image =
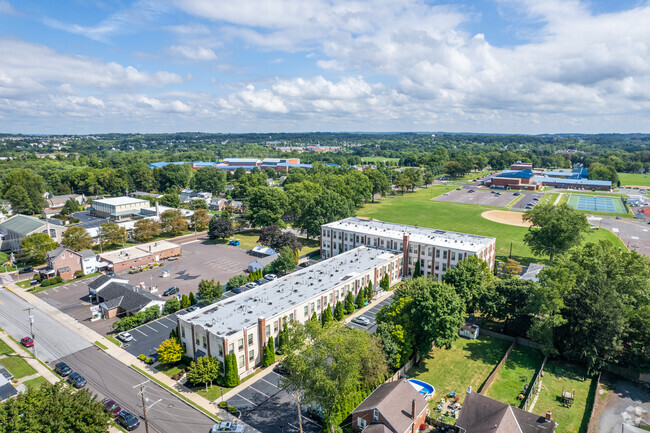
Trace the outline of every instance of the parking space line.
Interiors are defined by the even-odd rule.
[[[258,405],[244,397],[240,394],[238,394],[233,397],[236,398],[238,397],[250,403],[255,407]]]
[[[263,381],[272,386],[279,389],[279,387],[271,382],[268,381],[263,378],[261,378],[260,381]]]
[[[250,384],[249,389],[251,389],[259,393],[267,398],[270,398],[270,396],[266,394],[261,391],[258,390],[251,385]]]
[[[143,332],[139,329],[134,329],[134,331],[140,332],[142,334],[146,337],[148,337],[148,335]]]
[[[147,324],[143,325],[150,329],[154,331],[155,332],[160,332],[154,328],[153,328]]]

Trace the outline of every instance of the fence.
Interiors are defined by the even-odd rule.
[[[537,373],[531,386],[529,387],[528,392],[523,404],[523,410],[528,410],[529,406],[531,402],[531,397],[539,392],[538,385],[544,369],[546,363],[548,359],[548,356],[545,356],[541,366]]]
[[[601,373],[599,373],[597,377],[596,386],[595,391],[594,402],[591,409],[588,426],[587,433],[597,433],[600,419],[596,419],[592,416],[597,412],[597,406],[602,403],[600,398],[598,398],[601,381]]]
[[[501,367],[504,365],[515,346],[517,344],[516,339],[513,338],[512,344],[506,352],[501,361],[497,365],[486,381],[484,383],[479,392],[480,394],[485,395],[485,394],[492,383],[495,379]]]
[[[386,380],[386,382],[390,382],[399,380],[404,377],[406,376],[406,372],[410,370],[415,364],[417,361],[415,356],[414,356],[392,376]]]
[[[603,370],[616,374],[625,378],[631,380],[638,382],[646,383],[650,383],[650,374],[646,373],[641,373],[637,370],[635,370],[615,365],[608,365]]]
[[[538,343],[528,339],[521,337],[516,337],[510,336],[496,332],[487,330],[488,329],[480,328],[480,334],[488,336],[507,341],[516,341],[517,344],[535,349],[541,349],[541,345]]]

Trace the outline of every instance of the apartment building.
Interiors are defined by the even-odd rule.
[[[349,291],[355,296],[369,283],[378,288],[382,278],[387,274],[391,283],[401,278],[402,254],[383,248],[360,246],[344,253],[225,300],[202,308],[195,312],[177,317],[179,334],[186,348],[186,355],[195,358],[207,355],[215,357],[223,362],[225,355],[233,353],[237,356],[240,378],[250,374],[262,361],[263,349],[269,337],[273,337],[277,348],[279,333],[283,326],[294,320],[303,323],[309,320],[314,312],[320,317],[328,305],[333,309],[338,301],[343,301]]]
[[[363,245],[369,245],[401,252],[403,256],[402,276],[406,277],[413,274],[417,262],[419,261],[422,275],[434,277],[441,280],[448,268],[453,267],[459,261],[471,255],[475,255],[487,262],[492,270],[495,263],[495,238],[392,223],[353,217],[326,224],[321,226],[321,258],[329,258]]]

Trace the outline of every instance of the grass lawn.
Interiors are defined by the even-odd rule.
[[[8,355],[14,353],[14,352],[4,341],[0,339],[0,356],[4,355]]]
[[[540,351],[525,346],[517,345],[510,354],[506,362],[499,371],[494,381],[488,390],[486,395],[497,400],[510,404],[516,407],[521,407],[523,400],[518,400],[518,395],[522,393],[526,384],[531,385],[537,371],[541,366],[543,357]]]
[[[112,342],[114,344],[121,348],[122,344],[122,343],[114,337],[111,335],[106,335],[105,338]]]
[[[186,365],[182,363],[180,363],[173,365],[159,364],[154,367],[157,370],[162,372],[169,377],[170,377],[176,374],[182,369],[187,369]]]
[[[229,387],[218,385],[215,382],[212,387],[208,384],[207,390],[205,384],[194,386],[189,386],[189,382],[185,385],[194,392],[212,402],[216,400],[221,398],[221,390],[223,389],[224,394],[233,388]],[[240,380],[240,384],[244,382],[265,370],[259,367],[256,371]]]
[[[502,358],[511,343],[506,341],[481,335],[478,339],[474,340],[459,338],[454,342],[451,349],[437,348],[426,358],[420,361],[420,365],[415,367],[408,372],[409,377],[418,379],[433,385],[436,394],[432,402],[436,404],[444,396],[453,391],[463,400],[468,386],[471,385],[474,392],[478,392],[485,381]]]
[[[4,266],[4,263],[8,262],[10,257],[8,253],[0,252],[0,272],[7,272],[16,269],[13,266],[9,267]]]
[[[538,204],[554,204],[560,194],[561,193],[545,193],[539,201]]]
[[[544,371],[544,375],[541,379],[541,390],[537,401],[533,409],[534,414],[544,415],[547,410],[551,410],[553,419],[558,424],[555,433],[586,433],[590,414],[596,391],[595,381],[591,378],[585,377],[586,371],[583,367],[561,361],[547,361]],[[561,398],[563,389],[569,392],[575,392],[575,399],[571,408],[567,408],[562,405]]]
[[[490,173],[494,171],[492,170],[483,170],[481,171],[475,172],[471,172],[461,177],[451,179],[451,181],[458,182],[470,182],[477,178],[481,177]]]
[[[12,356],[0,359],[0,363],[17,379],[35,374],[36,372],[24,359],[19,356]]]
[[[481,216],[482,212],[489,210],[505,210],[499,207],[435,201],[431,199],[456,188],[452,186],[440,186],[436,185],[410,193],[398,195],[383,199],[373,204],[369,203],[357,210],[357,215],[392,222],[493,237],[497,238],[496,247],[500,261],[509,255],[510,241],[513,241],[513,258],[526,266],[531,262],[539,262],[546,263],[547,258],[536,257],[524,243],[523,238],[528,229],[524,227],[511,226],[487,220]],[[602,230],[595,230],[586,234],[586,241],[592,241],[602,239],[608,239],[617,246],[624,245],[613,233]]]
[[[233,236],[225,240],[217,240],[216,243],[223,244],[228,244],[229,241],[235,239],[240,241],[239,247],[248,250],[254,248],[258,243],[259,235],[260,231],[257,229],[249,229],[237,233]],[[303,246],[300,251],[300,255],[305,255],[311,253],[320,249],[320,243],[318,239],[308,239],[304,237],[298,237],[298,239]]]
[[[23,383],[27,388],[39,388],[44,385],[48,385],[50,383],[43,377],[40,376],[23,382]]]
[[[622,185],[637,186],[641,186],[650,187],[650,174],[642,174],[622,173],[618,173],[618,176]]]
[[[103,344],[99,341],[95,341],[94,344],[98,346],[100,348],[104,350],[108,350],[108,347]]]

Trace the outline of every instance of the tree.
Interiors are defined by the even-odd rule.
[[[10,202],[14,212],[28,214],[28,215],[40,213],[45,202],[43,195],[45,191],[45,184],[43,178],[30,169],[13,169],[5,174],[0,185],[0,192],[3,198]]]
[[[366,301],[364,292],[365,292],[364,288],[361,288],[358,293],[355,304],[358,309],[363,308],[365,305]]]
[[[181,298],[181,308],[185,309],[186,308],[187,308],[192,305],[191,304],[188,296],[184,294],[183,294]]]
[[[197,209],[194,213],[191,218],[191,223],[194,229],[200,231],[205,230],[208,226],[211,219],[209,213],[206,209]]]
[[[365,299],[369,302],[373,299],[373,289],[372,282],[369,282],[365,289],[364,295]]]
[[[279,256],[271,263],[271,267],[274,273],[285,274],[289,271],[293,270],[297,265],[297,261],[295,257],[294,251],[287,247],[280,248]]]
[[[347,315],[353,313],[355,308],[354,303],[354,299],[353,295],[351,291],[349,291],[346,296],[345,300],[344,311]]]
[[[57,243],[45,233],[34,233],[25,237],[21,241],[21,248],[24,261],[33,264],[40,264],[45,262],[47,252],[57,248]]]
[[[178,194],[176,193],[167,193],[169,194],[164,194],[160,201],[161,205],[173,208],[179,208],[180,206],[180,199]]]
[[[271,365],[275,362],[275,353],[274,342],[273,337],[269,337],[267,343],[264,348],[263,357],[263,361],[262,363],[265,368]]]
[[[326,328],[309,324],[292,326],[292,332],[297,343],[294,350],[288,352],[282,363],[293,373],[281,379],[281,386],[286,388],[288,392],[300,392],[303,404],[312,404],[321,408],[326,428],[333,433],[336,428],[356,405],[361,402],[370,391],[383,382],[388,372],[384,355],[377,340],[365,331],[350,329],[334,323]]]
[[[219,238],[224,239],[232,236],[234,232],[231,218],[225,218],[222,216],[213,215],[209,223],[208,235],[210,239],[217,239]]]
[[[218,168],[216,167],[202,167],[195,171],[190,184],[193,189],[199,191],[204,191],[212,193],[214,195],[222,194],[225,190],[226,180],[226,173]]]
[[[199,284],[198,289],[198,294],[201,301],[207,304],[212,303],[215,299],[219,299],[222,294],[222,286],[218,281],[216,284],[214,279],[208,280],[203,279]]]
[[[413,273],[413,278],[417,278],[421,276],[422,276],[420,264],[420,262],[421,261],[417,260],[416,261]]]
[[[204,383],[207,389],[208,382],[210,384],[220,376],[221,372],[221,363],[215,358],[207,355],[198,358],[196,361],[192,361],[187,372],[187,378],[190,383],[195,384]]]
[[[248,209],[246,217],[254,227],[265,226],[278,223],[288,207],[288,200],[285,192],[279,189],[267,187],[257,187],[252,189],[248,198]]]
[[[345,314],[344,310],[343,305],[340,301],[337,301],[334,312],[334,318],[338,321],[340,321],[344,319],[344,314]]]
[[[260,235],[258,241],[261,244],[272,248],[278,250],[284,247],[288,247],[293,250],[299,250],[302,246],[295,234],[288,232],[282,232],[278,225],[273,224],[273,225],[262,227],[260,231]]]
[[[179,189],[187,187],[192,173],[192,170],[189,164],[169,164],[159,169],[155,169],[154,176],[158,178],[159,186],[159,190],[163,191],[172,190],[176,191]]]
[[[181,306],[180,302],[177,297],[172,297],[174,298],[167,299],[164,305],[163,310],[163,314],[168,315],[180,310]]]
[[[309,319],[313,322],[317,322],[318,320],[318,318],[316,313],[315,310],[312,314],[311,318]]]
[[[86,389],[76,390],[63,384],[63,381],[55,384],[48,383],[35,387],[28,387],[25,392],[7,400],[0,406],[0,418],[2,422],[2,431],[8,433],[33,433],[40,432],[63,433],[69,431],[73,431],[81,433],[105,433],[110,420],[110,416],[96,396]]]
[[[61,242],[63,246],[70,249],[74,251],[79,251],[89,249],[93,246],[93,239],[85,228],[77,226],[71,226],[63,233]]]
[[[191,305],[195,305],[197,303],[196,298],[193,292],[191,290],[188,297],[189,298],[190,304]]]
[[[72,199],[68,199],[65,203],[63,208],[60,213],[63,215],[69,215],[73,213],[78,212],[83,210],[83,208],[76,200]]]
[[[132,233],[134,239],[139,242],[144,242],[148,241],[152,239],[160,233],[160,224],[156,221],[152,219],[145,218],[138,220],[134,223],[134,227]]]
[[[102,246],[107,245],[123,245],[126,241],[127,236],[125,228],[119,226],[114,222],[111,221],[106,223],[102,223],[99,230],[100,242]]]
[[[580,243],[589,226],[584,215],[563,204],[556,206],[552,204],[541,204],[526,212],[523,217],[524,221],[532,223],[524,237],[524,241],[531,249],[534,254],[544,254],[549,255],[549,260],[552,264],[554,256],[565,252]]]
[[[228,387],[233,387],[239,385],[239,377],[237,363],[236,354],[229,354],[225,356],[224,369],[224,385]]]
[[[493,277],[488,264],[483,260],[475,256],[470,256],[460,261],[453,268],[448,268],[444,278],[444,282],[453,285],[458,293],[465,302],[469,312],[473,312],[477,309],[479,300]]]
[[[321,318],[322,326],[324,327],[331,323],[333,319],[332,314],[331,306],[328,304],[323,313]]]
[[[163,341],[160,345],[157,350],[158,359],[161,363],[166,364],[172,364],[180,361],[184,353],[183,347],[176,338],[171,338]]]
[[[389,274],[385,274],[380,283],[380,287],[383,289],[381,290],[388,291],[390,288]]]
[[[443,167],[443,171],[451,177],[454,178],[461,176],[467,173],[469,171],[462,164],[457,161],[452,160],[446,163]]]
[[[272,224],[267,226],[261,227],[259,236],[258,241],[261,245],[270,246],[276,242],[276,240],[281,233],[280,227],[276,224]]]
[[[510,324],[529,320],[530,305],[529,303],[534,293],[536,284],[535,282],[514,277],[507,277],[494,279],[492,283],[487,287],[487,291],[482,295],[481,306],[481,312],[489,318],[504,321],[504,332],[508,329]],[[516,328],[527,329],[530,323],[525,322]]]
[[[174,209],[172,210],[168,210],[164,212],[160,215],[160,223],[162,231],[172,236],[180,234],[189,227],[186,219],[178,209]]]
[[[378,170],[372,169],[362,172],[369,180],[371,184],[372,200],[373,203],[376,195],[385,196],[390,190],[391,185],[388,179],[384,173]]]
[[[520,263],[514,259],[508,258],[505,263],[504,266],[505,271],[510,275],[514,276],[520,274],[522,271],[522,267]]]
[[[294,226],[305,231],[308,237],[315,237],[320,235],[321,225],[337,220],[346,218],[354,215],[354,208],[351,203],[343,196],[330,190],[326,189],[309,203],[296,220]]]
[[[427,170],[424,175],[423,178],[423,182],[426,187],[427,187],[433,183],[435,179],[435,175],[429,170]]]

